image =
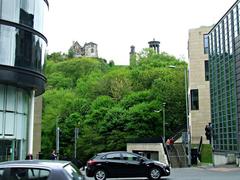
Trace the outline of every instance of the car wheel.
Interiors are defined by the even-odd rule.
[[[161,172],[159,168],[153,167],[155,168],[150,169],[149,174],[149,179],[152,180],[159,180],[161,177]]]
[[[98,169],[97,171],[96,169],[94,176],[95,180],[106,180],[106,172],[102,169]]]

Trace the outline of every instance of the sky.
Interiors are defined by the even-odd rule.
[[[135,46],[136,52],[140,52],[144,48],[148,48],[148,42],[154,39],[160,41],[160,52],[165,52],[178,58],[188,61],[188,54],[187,50],[188,36],[189,29],[197,28],[201,26],[210,26],[218,22],[227,11],[237,0],[49,0],[49,11],[47,15],[45,34],[48,40],[48,45],[47,49],[48,53],[57,52],[61,51],[66,53],[74,41],[78,41],[82,47],[85,42],[95,42],[98,46],[98,56],[108,61],[113,60],[116,65],[129,65],[129,54],[131,45]]]

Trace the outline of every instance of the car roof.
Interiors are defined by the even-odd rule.
[[[71,162],[66,161],[50,160],[14,160],[16,161],[11,161],[1,162],[0,164],[0,168],[13,167],[29,167],[43,168],[47,168],[56,169],[61,168],[70,163]]]
[[[111,153],[125,153],[134,154],[138,155],[138,154],[130,152],[124,151],[111,151],[107,152],[103,152],[96,154],[99,155],[105,155]]]

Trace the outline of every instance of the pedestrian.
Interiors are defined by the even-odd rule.
[[[168,138],[166,142],[166,146],[168,151],[170,150],[170,139]]]
[[[173,147],[174,142],[174,138],[172,136],[170,139],[170,148],[172,152],[174,145]]]
[[[55,150],[53,150],[50,156],[51,161],[52,160],[56,160],[57,158],[57,153],[56,155]]]
[[[26,158],[24,159],[27,160],[32,160],[33,158],[32,154],[27,154]]]

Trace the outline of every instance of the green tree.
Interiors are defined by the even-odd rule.
[[[48,81],[47,91],[44,95],[44,105],[42,131],[42,152],[47,155],[55,146],[55,135],[56,123],[61,129],[60,150],[61,156],[71,156],[73,152],[73,147],[74,127],[80,128],[80,132],[77,146],[78,150],[81,154],[76,156],[85,161],[96,153],[103,151],[118,150],[125,150],[128,139],[132,138],[161,136],[163,131],[163,120],[162,111],[157,113],[156,110],[162,110],[162,104],[166,103],[165,109],[166,123],[166,137],[174,135],[178,129],[184,128],[185,120],[185,107],[184,74],[183,70],[186,66],[186,63],[166,53],[157,54],[150,49],[145,49],[141,52],[136,54],[136,62],[130,66],[119,66],[108,63],[105,59],[83,57],[79,58],[68,58],[61,61],[52,59],[48,61],[45,70]],[[173,65],[177,67],[173,69],[168,68]]]

